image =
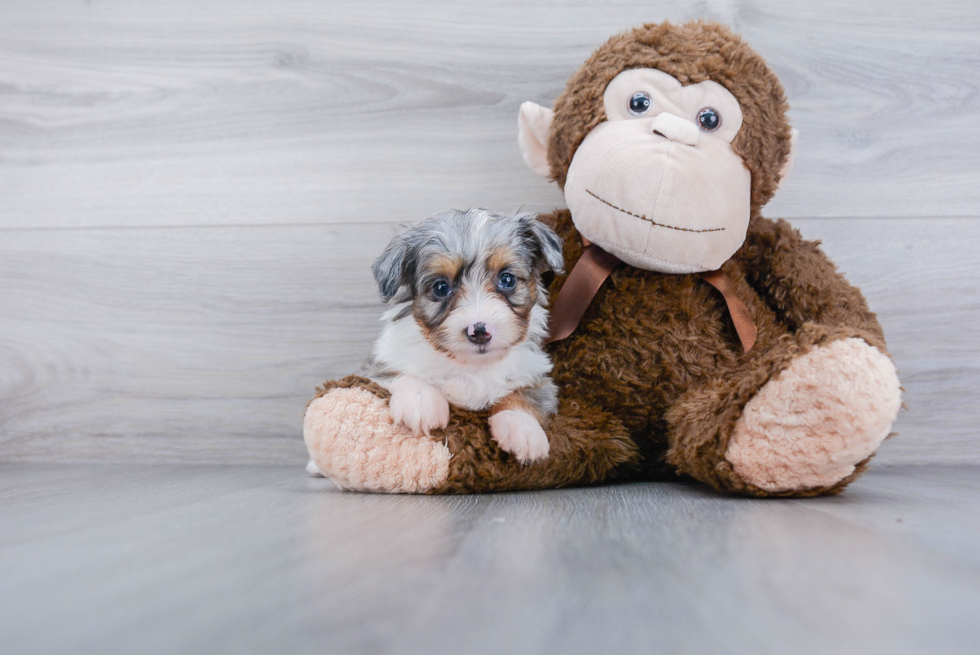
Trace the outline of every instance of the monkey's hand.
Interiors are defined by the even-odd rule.
[[[527,411],[516,409],[500,411],[492,415],[489,419],[491,435],[501,448],[515,456],[520,462],[529,463],[546,458],[549,453],[550,445],[547,437],[537,418]]]
[[[449,405],[447,399],[438,389],[416,377],[408,375],[396,377],[388,386],[391,393],[388,405],[390,414],[396,425],[403,424],[417,435],[424,434],[428,436],[431,430],[445,428],[449,421]]]

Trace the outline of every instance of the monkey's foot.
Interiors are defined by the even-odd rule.
[[[831,487],[853,473],[857,465],[870,457],[889,433],[901,404],[900,385],[893,363],[885,354],[858,338],[847,338],[814,348],[791,362],[789,366],[763,386],[746,405],[728,444],[725,457],[743,480],[769,493]]]
[[[416,436],[403,425],[395,425],[385,399],[363,387],[353,386],[346,388],[334,388],[312,401],[304,417],[304,437],[311,459],[322,473],[343,489],[392,493],[423,493],[444,485],[449,477],[450,450],[440,441],[424,436]]]

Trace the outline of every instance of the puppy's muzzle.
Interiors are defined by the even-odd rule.
[[[487,330],[484,323],[475,323],[467,328],[466,334],[469,341],[475,344],[480,345],[486,344],[491,340],[492,336]]]

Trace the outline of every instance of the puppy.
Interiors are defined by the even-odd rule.
[[[389,308],[381,318],[385,324],[364,374],[392,392],[389,407],[392,419],[419,434],[448,426],[449,404],[473,411],[490,409],[490,433],[500,446],[524,463],[546,458],[550,447],[543,427],[557,409],[557,389],[548,376],[553,365],[542,348],[548,332],[547,296],[540,277],[545,271],[563,272],[562,241],[558,235],[529,213],[502,215],[479,209],[438,214],[398,233],[372,267],[381,295]]]

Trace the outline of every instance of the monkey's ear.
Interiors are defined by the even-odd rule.
[[[791,128],[791,149],[779,173],[779,186],[782,186],[783,182],[789,175],[792,171],[797,150],[798,143],[799,131],[795,128]]]
[[[530,101],[526,101],[520,106],[518,121],[519,130],[518,141],[521,153],[526,164],[532,171],[544,177],[550,177],[550,168],[548,164],[548,146],[550,135],[550,129],[554,111]]]

